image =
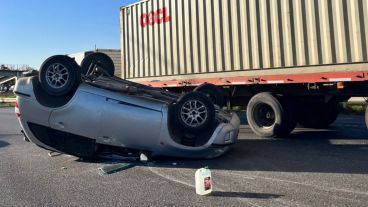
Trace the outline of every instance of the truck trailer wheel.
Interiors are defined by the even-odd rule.
[[[61,55],[57,55],[49,58],[42,64],[40,69],[39,76],[39,81],[41,86],[47,94],[54,96],[62,96],[67,94],[71,92],[76,89],[80,82],[80,69],[76,62],[71,58],[67,56]]]
[[[221,107],[225,106],[224,105],[224,94],[222,90],[218,87],[216,85],[210,84],[204,83],[206,84],[203,84],[194,89],[194,91],[199,92],[204,94],[215,104]]]
[[[264,92],[266,93],[260,93],[256,95],[252,98],[248,104],[247,109],[247,116],[248,122],[253,132],[262,137],[272,138],[287,134],[291,132],[295,127],[296,123],[295,119],[291,118],[292,115],[285,104],[283,105],[282,100],[271,93]]]
[[[304,127],[307,128],[323,129],[327,128],[337,119],[339,112],[339,103],[334,101],[330,101],[332,102],[324,103],[312,103],[304,105],[302,105],[299,111],[299,124]]]
[[[215,109],[214,105],[210,100],[210,99],[201,93],[197,92],[190,92],[181,97],[177,104],[175,106],[175,115],[176,125],[185,131],[192,132],[196,132],[207,129],[212,126],[215,121]]]
[[[298,123],[298,114],[296,109],[296,105],[293,99],[292,98],[284,97],[278,97],[279,101],[280,101],[283,108],[285,112],[286,116],[286,120],[285,127],[281,129],[281,131],[280,135],[287,135],[291,133],[296,127]]]

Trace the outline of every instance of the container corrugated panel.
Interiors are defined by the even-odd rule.
[[[121,43],[123,67],[122,77],[126,79],[214,73],[229,71],[247,71],[264,69],[293,68],[307,66],[319,66],[335,64],[362,63],[368,61],[368,0],[151,0],[141,2],[121,9]]]

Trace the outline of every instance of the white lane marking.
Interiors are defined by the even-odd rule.
[[[368,196],[368,194],[367,192],[363,192],[346,189],[340,188],[326,187],[318,185],[293,181],[267,177],[259,176],[259,172],[257,172],[257,175],[251,176],[246,176],[246,178],[256,178],[261,179],[274,181],[279,182],[289,183],[298,185],[302,185],[319,189],[323,191],[330,192],[343,192],[348,193],[357,194],[365,196]],[[241,160],[237,158],[228,154],[224,156],[237,160]],[[233,175],[237,175],[242,177],[245,175],[234,172],[232,172]]]
[[[366,196],[368,196],[368,193],[364,192],[349,190],[348,189],[323,187],[323,186],[306,183],[303,183],[294,181],[279,179],[266,177],[260,176],[253,176],[253,178],[257,178],[261,179],[274,181],[279,182],[289,183],[298,185],[302,185],[319,189],[324,191],[331,192],[336,192],[338,191],[347,193],[358,194]],[[241,174],[233,173],[231,174],[243,177],[243,175]]]
[[[170,176],[162,174],[150,166],[148,167],[150,171],[159,176],[171,181],[185,185],[191,187],[195,188],[195,185],[189,183],[184,181],[179,180]]]

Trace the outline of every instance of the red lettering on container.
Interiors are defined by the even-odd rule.
[[[165,6],[164,8],[156,10],[157,11],[152,11],[148,14],[144,13],[140,16],[140,24],[142,28],[144,28],[148,26],[152,26],[156,24],[160,24],[170,22],[171,20],[171,18],[168,13],[168,10]]]

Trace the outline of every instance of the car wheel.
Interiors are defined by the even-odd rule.
[[[197,92],[191,92],[181,97],[175,107],[175,116],[178,124],[180,128],[184,129],[184,131],[193,132],[197,132],[201,130],[205,130],[209,128],[214,123],[215,119],[215,109],[214,105],[208,97],[201,93]]]
[[[254,133],[261,137],[272,138],[287,134],[291,132],[294,127],[294,123],[291,122],[288,116],[289,114],[285,105],[283,106],[281,101],[276,96],[271,93],[263,92],[265,93],[260,93],[252,97],[247,107],[247,117],[248,123]]]
[[[80,71],[79,67],[75,61],[71,58],[67,56],[61,55],[56,55],[58,56],[53,56],[47,59],[42,65],[40,69],[39,76],[39,81],[41,86],[46,93],[53,96],[62,96],[67,94],[74,90],[78,87],[80,78]]]
[[[225,106],[224,105],[224,94],[222,90],[218,87],[216,85],[210,84],[203,84],[194,89],[194,91],[202,93],[206,95],[212,102],[213,103],[221,107]]]
[[[103,53],[96,52],[88,55],[84,58],[81,64],[81,71],[82,75],[86,75],[89,72],[90,68],[94,67],[94,65],[97,65],[106,71],[109,76],[114,76],[115,71],[115,67],[113,62],[111,58],[107,55]]]

